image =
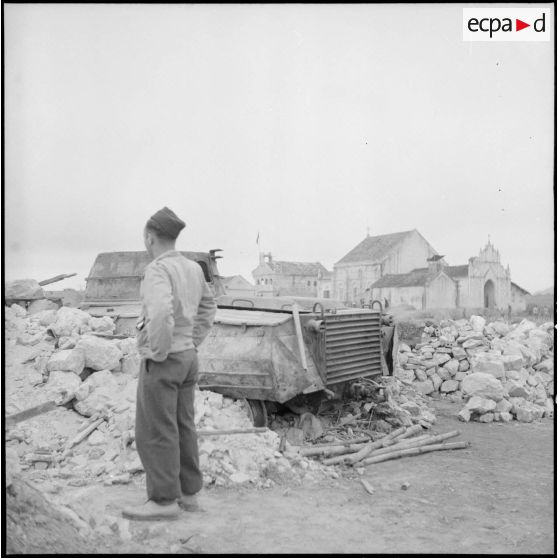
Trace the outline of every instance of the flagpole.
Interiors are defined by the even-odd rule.
[[[258,266],[260,265],[261,260],[260,237],[260,233],[258,229],[258,231],[256,241],[257,246],[258,250],[257,258]],[[256,285],[255,288],[254,294],[257,296],[258,296],[258,289]]]

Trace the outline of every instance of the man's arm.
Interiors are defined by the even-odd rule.
[[[147,313],[147,333],[149,345],[152,353],[152,360],[159,362],[166,360],[171,347],[174,324],[172,288],[168,275],[162,267],[157,265],[146,267],[144,282],[144,302]]]
[[[217,308],[215,300],[212,292],[205,280],[203,273],[200,268],[200,273],[202,276],[203,294],[198,307],[198,312],[194,319],[193,342],[195,347],[199,346],[207,336],[213,324]]]

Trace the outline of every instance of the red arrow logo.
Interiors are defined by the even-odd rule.
[[[519,31],[526,28],[530,26],[531,25],[522,21],[523,20],[516,19],[516,31]]]

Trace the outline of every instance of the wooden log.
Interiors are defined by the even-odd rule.
[[[7,416],[5,420],[5,426],[9,428],[22,421],[27,420],[36,416],[54,409],[57,407],[57,403],[55,400],[51,400],[33,407],[29,408],[17,413]]]
[[[251,427],[253,428],[240,429],[218,430],[198,430],[197,432],[198,436],[218,436],[236,434],[241,434],[262,433],[270,431],[265,427]]]
[[[407,428],[408,427],[401,427],[397,429],[386,435],[384,439],[392,439],[406,432]]]
[[[390,442],[390,440],[381,439],[361,447],[357,452],[351,452],[347,454],[342,455],[334,459],[333,458],[322,462],[327,465],[330,465],[342,463],[346,463],[353,464],[363,459],[369,455],[374,449],[383,447],[385,442]]]
[[[334,453],[339,457],[329,459],[322,462],[326,465],[332,465],[342,463],[355,464],[371,454],[372,451],[378,448],[391,446],[397,443],[397,438],[406,432],[411,428],[402,427],[395,430],[381,439],[367,444],[356,452],[338,452]],[[327,455],[334,455],[332,452]]]
[[[6,417],[5,422],[6,428],[11,428],[16,424],[52,410],[59,406],[64,406],[71,402],[75,397],[75,393],[72,392],[68,393],[64,392],[64,395],[62,399],[51,400],[13,414]]]
[[[420,425],[413,425],[405,430],[405,432],[394,437],[398,441],[412,436],[415,434],[423,431],[423,427]]]
[[[306,452],[310,452],[309,455],[319,455],[320,453],[315,454],[314,450],[323,449],[345,447],[356,444],[361,444],[366,443],[371,441],[370,436],[364,436],[362,437],[354,438],[350,440],[339,440],[334,442],[319,444],[313,444],[312,446],[305,448],[301,451],[301,455],[307,456]]]
[[[73,447],[78,444],[91,434],[99,425],[105,421],[105,417],[103,417],[96,420],[81,432],[76,435],[67,445],[65,452]]]
[[[352,465],[359,462],[370,455],[375,449],[392,446],[395,445],[402,435],[409,431],[413,433],[418,431],[412,427],[400,427],[387,435],[383,438],[367,445],[357,452],[346,455],[344,459],[332,460],[329,464],[343,463],[347,463]]]
[[[464,449],[470,446],[470,442],[457,442],[445,444],[445,443],[400,450],[374,457],[369,457],[361,462],[365,466],[381,462],[395,459],[408,456],[412,456],[435,451],[459,449]]]
[[[459,435],[459,431],[450,431],[452,432],[436,436],[425,435],[415,440],[405,440],[405,441],[390,447],[378,449],[372,452],[369,456],[370,457],[381,455],[402,449],[406,449],[414,447],[420,447],[440,443],[448,439]]]
[[[348,454],[358,452],[363,446],[359,444],[356,444],[352,446],[344,446],[337,448],[332,448],[321,451],[324,453],[317,453],[313,456],[319,455],[317,456],[329,457],[329,459],[324,460],[323,463],[327,465],[332,464],[343,461],[344,457]]]
[[[87,334],[111,340],[116,339],[125,339],[130,337],[124,334],[111,334],[100,332],[90,332]]]
[[[345,445],[346,446],[354,444],[366,443],[371,441],[371,437],[368,435],[365,436],[352,438],[347,440],[337,439],[336,441],[332,442],[317,444],[313,444],[312,448],[324,447],[322,448],[337,446],[341,446]]]
[[[73,273],[71,274],[64,274],[60,275],[44,280],[37,282],[41,286],[45,286],[62,280],[68,278],[75,276],[78,273]]]
[[[343,453],[343,450],[351,452],[347,449],[351,446],[347,445],[337,445],[335,446],[330,446],[305,448],[300,452],[303,457],[311,457],[322,456],[339,455],[339,451]]]

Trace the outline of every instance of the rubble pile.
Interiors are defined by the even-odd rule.
[[[488,323],[480,316],[473,316],[468,320],[442,320],[438,326],[433,325],[425,327],[422,341],[412,348],[404,343],[399,345],[398,364],[395,374],[401,381],[428,396],[442,396],[458,402],[465,401],[465,406],[459,413],[459,418],[464,421],[475,420],[486,423],[495,421],[508,422],[514,419],[525,422],[553,416],[554,376],[554,358],[553,325],[551,321],[538,326],[527,319],[513,326],[501,321]]]
[[[413,386],[406,384],[394,376],[382,376],[374,380],[364,379],[358,380],[352,384],[351,389],[353,396],[350,404],[353,408],[353,413],[363,416],[371,429],[375,431],[388,433],[395,428],[405,426],[420,425],[425,428],[430,428],[436,420],[434,412],[429,406],[425,396]],[[376,391],[365,388],[366,384],[376,387]]]
[[[135,474],[143,471],[134,443],[135,403],[140,358],[133,338],[113,339],[114,324],[110,318],[95,318],[81,310],[65,307],[30,314],[22,307],[15,304],[6,309],[6,343],[12,350],[11,362],[7,368],[7,413],[11,414],[49,400],[68,401],[68,408],[61,406],[43,415],[17,424],[7,432],[7,445],[15,450],[20,459],[22,469],[41,473],[43,478],[60,478],[77,487],[97,479],[107,484],[132,482]],[[287,442],[279,452],[280,438],[274,431],[245,434],[208,435],[207,430],[244,429],[253,427],[245,403],[208,391],[197,391],[195,401],[195,424],[205,434],[199,437],[200,463],[206,484],[224,485],[249,482],[259,486],[270,486],[275,482],[291,482],[318,475],[324,470],[320,464],[302,457],[298,449]]]

